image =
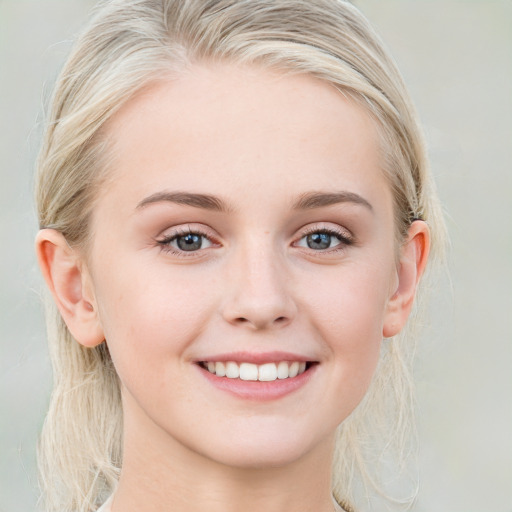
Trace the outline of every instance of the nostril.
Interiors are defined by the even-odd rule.
[[[289,317],[284,315],[277,317],[276,316],[273,320],[271,315],[258,317],[257,315],[245,317],[240,316],[233,319],[232,322],[240,326],[245,325],[250,325],[257,329],[260,329],[279,326],[279,327],[287,325],[289,321]]]

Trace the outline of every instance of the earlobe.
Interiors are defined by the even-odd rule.
[[[408,232],[408,238],[401,248],[398,269],[398,285],[395,291],[389,300],[383,327],[383,336],[388,338],[394,336],[400,332],[406,323],[412,308],[418,284],[421,277],[425,269],[428,258],[430,243],[430,238],[428,226],[425,221],[413,221]]]
[[[89,277],[78,252],[69,246],[64,236],[58,231],[51,229],[42,229],[36,236],[36,251],[39,265],[46,283],[69,330],[75,339],[81,344],[87,347],[93,347],[101,343],[104,339],[104,334],[99,319]]]

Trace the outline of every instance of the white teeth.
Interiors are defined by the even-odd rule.
[[[296,376],[297,376],[299,369],[299,364],[298,362],[294,362],[290,364],[289,371],[289,377],[292,378]]]
[[[277,368],[275,363],[267,363],[259,366],[258,373],[258,381],[273,381],[277,379]]]
[[[227,362],[226,365],[226,374],[225,376],[229,378],[239,378],[240,372],[238,364],[234,362]]]
[[[277,378],[281,379],[285,379],[289,377],[289,366],[287,362],[286,361],[282,361],[278,364],[277,371]]]
[[[206,362],[202,364],[211,373],[219,377],[226,377],[231,379],[235,379],[239,378],[246,381],[255,381],[270,382],[279,379],[293,378],[303,373],[306,369],[306,363],[296,361],[292,362],[282,361],[278,363],[267,363],[260,365],[249,363],[238,363],[231,361],[226,362]]]
[[[226,374],[226,367],[224,363],[222,362],[216,362],[215,365],[215,371],[211,373],[215,373],[218,377],[224,377]]]
[[[258,366],[254,364],[248,363],[240,363],[240,379],[248,381],[254,381],[258,380]]]

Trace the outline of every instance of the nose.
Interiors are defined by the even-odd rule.
[[[243,327],[254,331],[259,330],[279,328],[289,324],[297,314],[297,307],[291,293],[291,284],[287,276],[286,268],[282,261],[270,247],[258,250],[252,250],[248,248],[236,255],[229,269],[227,290],[222,307],[223,318],[230,324]]]

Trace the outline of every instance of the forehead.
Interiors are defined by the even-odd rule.
[[[266,185],[265,198],[282,196],[283,192],[300,194],[303,190],[344,188],[364,196],[375,196],[375,183],[387,188],[381,168],[381,156],[378,132],[374,122],[364,110],[329,84],[307,75],[292,75],[254,67],[218,64],[192,66],[174,79],[154,84],[137,94],[107,123],[106,132],[113,149],[113,171],[117,188],[123,187],[135,198],[154,193],[163,188],[180,189],[219,195],[229,194],[258,202],[262,199],[257,192]]]

